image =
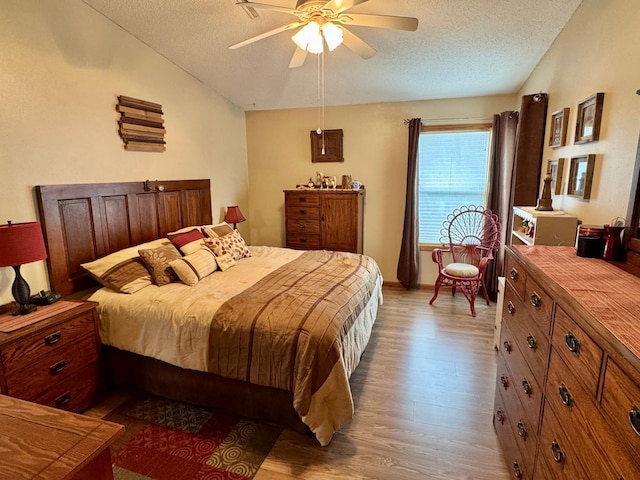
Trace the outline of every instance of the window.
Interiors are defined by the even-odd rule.
[[[487,198],[487,171],[490,143],[491,127],[487,125],[475,125],[456,127],[423,127],[419,142],[419,217],[420,243],[440,244],[441,228],[448,214],[460,206],[472,204],[486,206]]]

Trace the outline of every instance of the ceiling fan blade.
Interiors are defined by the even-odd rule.
[[[236,3],[236,5],[244,7],[261,8],[289,14],[296,15],[301,12],[293,9],[274,5],[267,4],[257,3],[246,1]]]
[[[368,14],[343,14],[338,17],[338,21],[346,25],[351,25],[371,27],[393,29],[409,31],[413,31],[417,30],[418,24],[418,18],[395,16]]]
[[[364,3],[369,0],[329,0],[324,6],[323,4],[322,10],[331,10],[335,14],[337,14],[347,10],[359,4]]]
[[[345,28],[343,28],[343,41],[344,45],[350,49],[355,52],[364,59],[368,59],[376,55],[377,51],[357,36]]]
[[[266,32],[256,36],[235,44],[229,46],[229,49],[236,49],[247,45],[253,43],[257,41],[271,36],[285,31],[294,29],[304,24],[303,22],[295,22],[277,28]]]
[[[289,65],[289,68],[295,68],[299,67],[303,65],[306,59],[308,53],[307,51],[300,48],[296,48],[293,55]]]

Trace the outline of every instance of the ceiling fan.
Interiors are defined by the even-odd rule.
[[[409,31],[415,31],[418,26],[418,19],[409,17],[369,14],[345,13],[353,7],[369,0],[297,0],[295,9],[243,0],[238,0],[238,6],[271,10],[296,16],[298,20],[232,45],[228,48],[236,49],[282,32],[299,30],[292,38],[297,47],[288,67],[293,68],[303,65],[308,52],[319,54],[323,52],[325,43],[330,51],[342,43],[364,59],[368,59],[376,55],[376,50],[345,27],[350,25],[402,30]]]

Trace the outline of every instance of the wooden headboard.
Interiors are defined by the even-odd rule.
[[[35,186],[35,192],[48,253],[47,264],[51,289],[67,295],[89,288],[96,283],[80,265],[121,249],[165,236],[169,232],[191,225],[203,225],[212,223],[210,180],[177,180],[167,181]]]

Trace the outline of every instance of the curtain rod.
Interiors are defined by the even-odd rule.
[[[422,124],[428,123],[457,122],[471,121],[484,122],[488,122],[492,121],[492,117],[459,117],[457,118],[453,117],[448,118],[428,119],[422,119]],[[411,119],[404,119],[403,122],[407,126],[411,120]]]

